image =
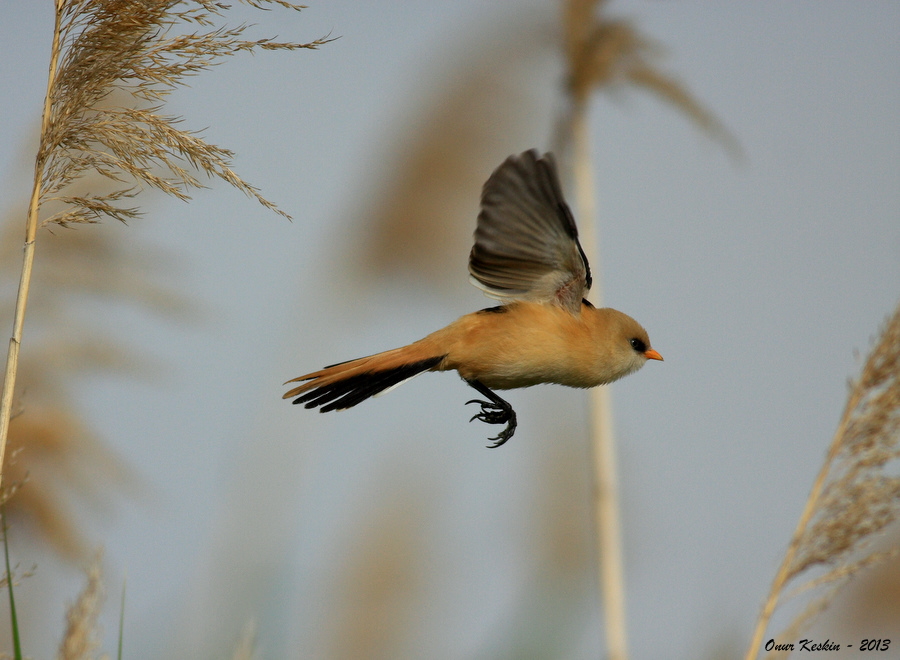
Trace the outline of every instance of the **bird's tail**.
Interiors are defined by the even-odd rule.
[[[303,382],[283,395],[284,400],[295,397],[293,404],[304,404],[305,408],[321,407],[320,413],[350,408],[370,397],[384,392],[425,371],[434,370],[446,356],[429,354],[418,341],[411,345],[370,356],[328,366],[320,370],[290,380],[286,383]]]

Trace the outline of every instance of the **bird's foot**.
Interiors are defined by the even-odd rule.
[[[476,419],[483,422],[491,424],[507,424],[506,428],[496,436],[488,439],[493,443],[488,445],[489,448],[496,448],[502,445],[506,442],[514,435],[517,424],[516,413],[508,402],[502,401],[486,401],[474,399],[466,402],[466,405],[473,403],[478,403],[481,407],[481,411],[471,418],[470,422]]]

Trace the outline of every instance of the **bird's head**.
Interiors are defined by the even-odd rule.
[[[597,320],[595,324],[597,335],[595,341],[599,348],[597,369],[601,374],[604,382],[612,382],[638,370],[649,360],[663,360],[662,355],[651,347],[648,333],[640,324],[628,315],[610,308],[595,309]]]

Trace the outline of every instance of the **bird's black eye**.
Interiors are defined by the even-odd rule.
[[[637,353],[642,353],[646,352],[647,348],[645,342],[638,338],[633,338],[629,340],[631,346]]]

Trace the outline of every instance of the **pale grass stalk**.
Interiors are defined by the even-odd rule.
[[[231,660],[254,660],[258,655],[256,650],[258,631],[258,627],[255,620],[248,620],[245,624],[242,630],[236,646],[231,656]]]
[[[562,4],[564,45],[567,62],[566,76],[569,113],[560,123],[556,140],[558,152],[570,154],[579,216],[583,230],[582,243],[593,264],[595,303],[600,304],[598,233],[595,228],[597,214],[590,154],[590,138],[587,124],[589,103],[593,92],[623,85],[646,89],[682,112],[708,133],[720,140],[733,155],[740,155],[740,148],[725,128],[676,80],[659,70],[654,63],[663,51],[657,43],[639,32],[630,21],[611,18],[605,15],[606,0],[565,0]],[[611,660],[624,660],[628,657],[620,514],[615,444],[612,427],[610,395],[607,387],[593,389],[590,395],[591,419],[596,488],[595,501],[598,535],[600,587],[605,618],[607,657]]]
[[[811,520],[816,511],[825,483],[837,456],[842,448],[845,435],[852,413],[859,405],[863,392],[858,388],[854,388],[849,397],[837,429],[833,437],[826,459],[815,480],[780,567],[773,581],[757,621],[752,639],[744,660],[754,660],[758,655],[764,635],[786,584],[795,574],[792,570],[795,557]]]
[[[40,151],[35,162],[33,189],[27,213],[23,260],[14,317],[12,334],[10,338],[0,406],[0,493],[3,485],[3,471],[18,365],[19,354],[33,266],[36,235],[44,161],[44,153]],[[55,0],[55,20],[46,94],[42,112],[41,133],[41,144],[44,144],[43,137],[48,131],[50,119],[51,91],[55,82],[60,49],[60,28],[62,0]]]
[[[607,658],[611,660],[627,660],[628,655],[624,574],[616,450],[612,419],[610,391],[606,386],[591,389],[589,394],[592,447],[594,470],[594,505],[596,517],[599,585],[604,617]],[[599,231],[597,227],[597,200],[594,183],[586,103],[576,103],[571,115],[572,153],[572,171],[577,209],[583,228],[582,243],[594,266],[592,270],[594,283],[592,290],[595,303],[600,306],[602,302],[602,289],[599,279]]]

